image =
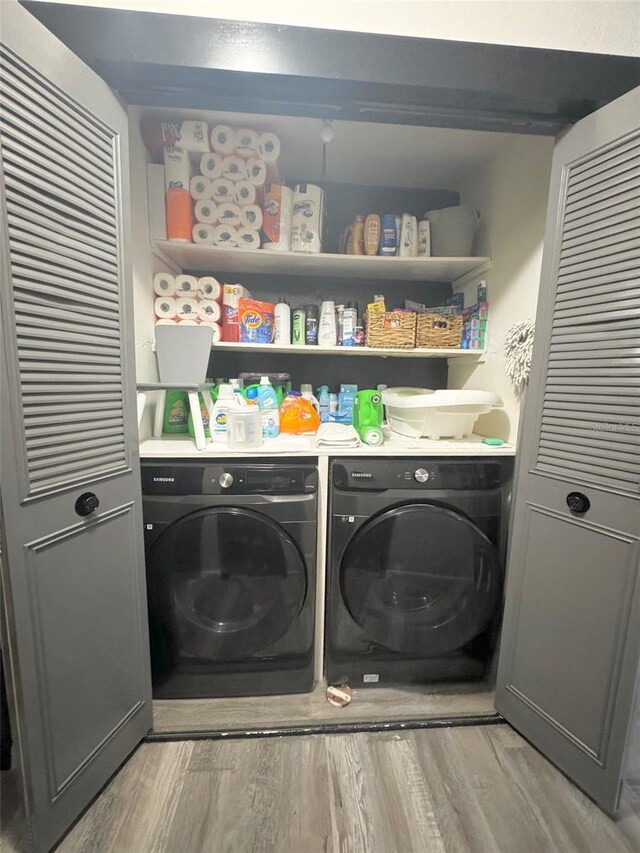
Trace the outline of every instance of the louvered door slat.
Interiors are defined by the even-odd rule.
[[[640,137],[636,134],[611,149],[565,168],[566,190],[561,214],[562,236],[559,242],[556,273],[556,290],[537,451],[536,469],[575,480],[609,485],[616,490],[637,495],[640,490]]]
[[[7,207],[12,304],[14,316],[29,494],[42,495],[66,485],[127,470],[128,462],[123,414],[123,357],[121,341],[121,299],[118,190],[115,134],[81,106],[64,95],[3,47],[0,53],[0,82],[7,95],[0,109],[0,126]]]

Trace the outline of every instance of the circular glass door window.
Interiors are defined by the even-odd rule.
[[[231,507],[217,507],[194,512],[173,523],[155,541],[148,556],[147,569],[152,646],[161,644],[164,653],[217,661],[243,659],[267,648],[286,633],[301,611],[307,592],[307,577],[304,559],[296,543],[284,528],[271,519],[253,510]]]
[[[340,575],[342,597],[352,617],[372,641],[390,650],[412,655],[429,657],[448,653],[460,648],[482,632],[492,619],[498,603],[500,583],[499,561],[493,544],[471,521],[449,508],[431,504],[406,504],[386,510],[371,519],[359,528],[344,552]]]

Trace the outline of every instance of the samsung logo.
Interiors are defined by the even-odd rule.
[[[175,482],[175,478],[171,477],[153,477],[153,482]]]
[[[373,474],[371,473],[355,472],[351,472],[351,477],[356,478],[369,478],[367,479],[373,478]]]

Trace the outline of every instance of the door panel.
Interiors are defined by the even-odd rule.
[[[53,845],[151,727],[151,699],[133,353],[133,321],[128,236],[127,116],[109,88],[22,8],[14,2],[4,4],[0,65],[3,99],[0,115],[0,230],[2,363],[3,430],[1,435],[3,535],[6,552],[2,578],[18,718],[19,747],[28,790],[27,814],[35,850],[47,850]],[[100,506],[86,516],[75,502],[84,494],[94,493]]]
[[[615,812],[640,658],[640,298],[639,206],[628,201],[640,198],[640,88],[578,123],[559,142],[554,156],[533,361],[522,426],[496,701],[496,709],[605,809]],[[573,491],[586,496],[589,505],[572,509],[566,500]]]

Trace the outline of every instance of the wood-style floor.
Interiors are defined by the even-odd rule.
[[[352,734],[223,741],[207,740],[143,744],[58,848],[60,853],[386,853],[630,853],[636,849],[618,827],[507,725],[377,734]]]
[[[447,718],[495,714],[493,690],[484,682],[459,684],[419,685],[354,689],[351,703],[343,708],[334,707],[325,700],[326,684],[320,683],[312,693],[298,695],[213,699],[155,700],[153,706],[154,732],[215,731],[221,730],[258,729],[304,725],[389,721],[393,720]]]

